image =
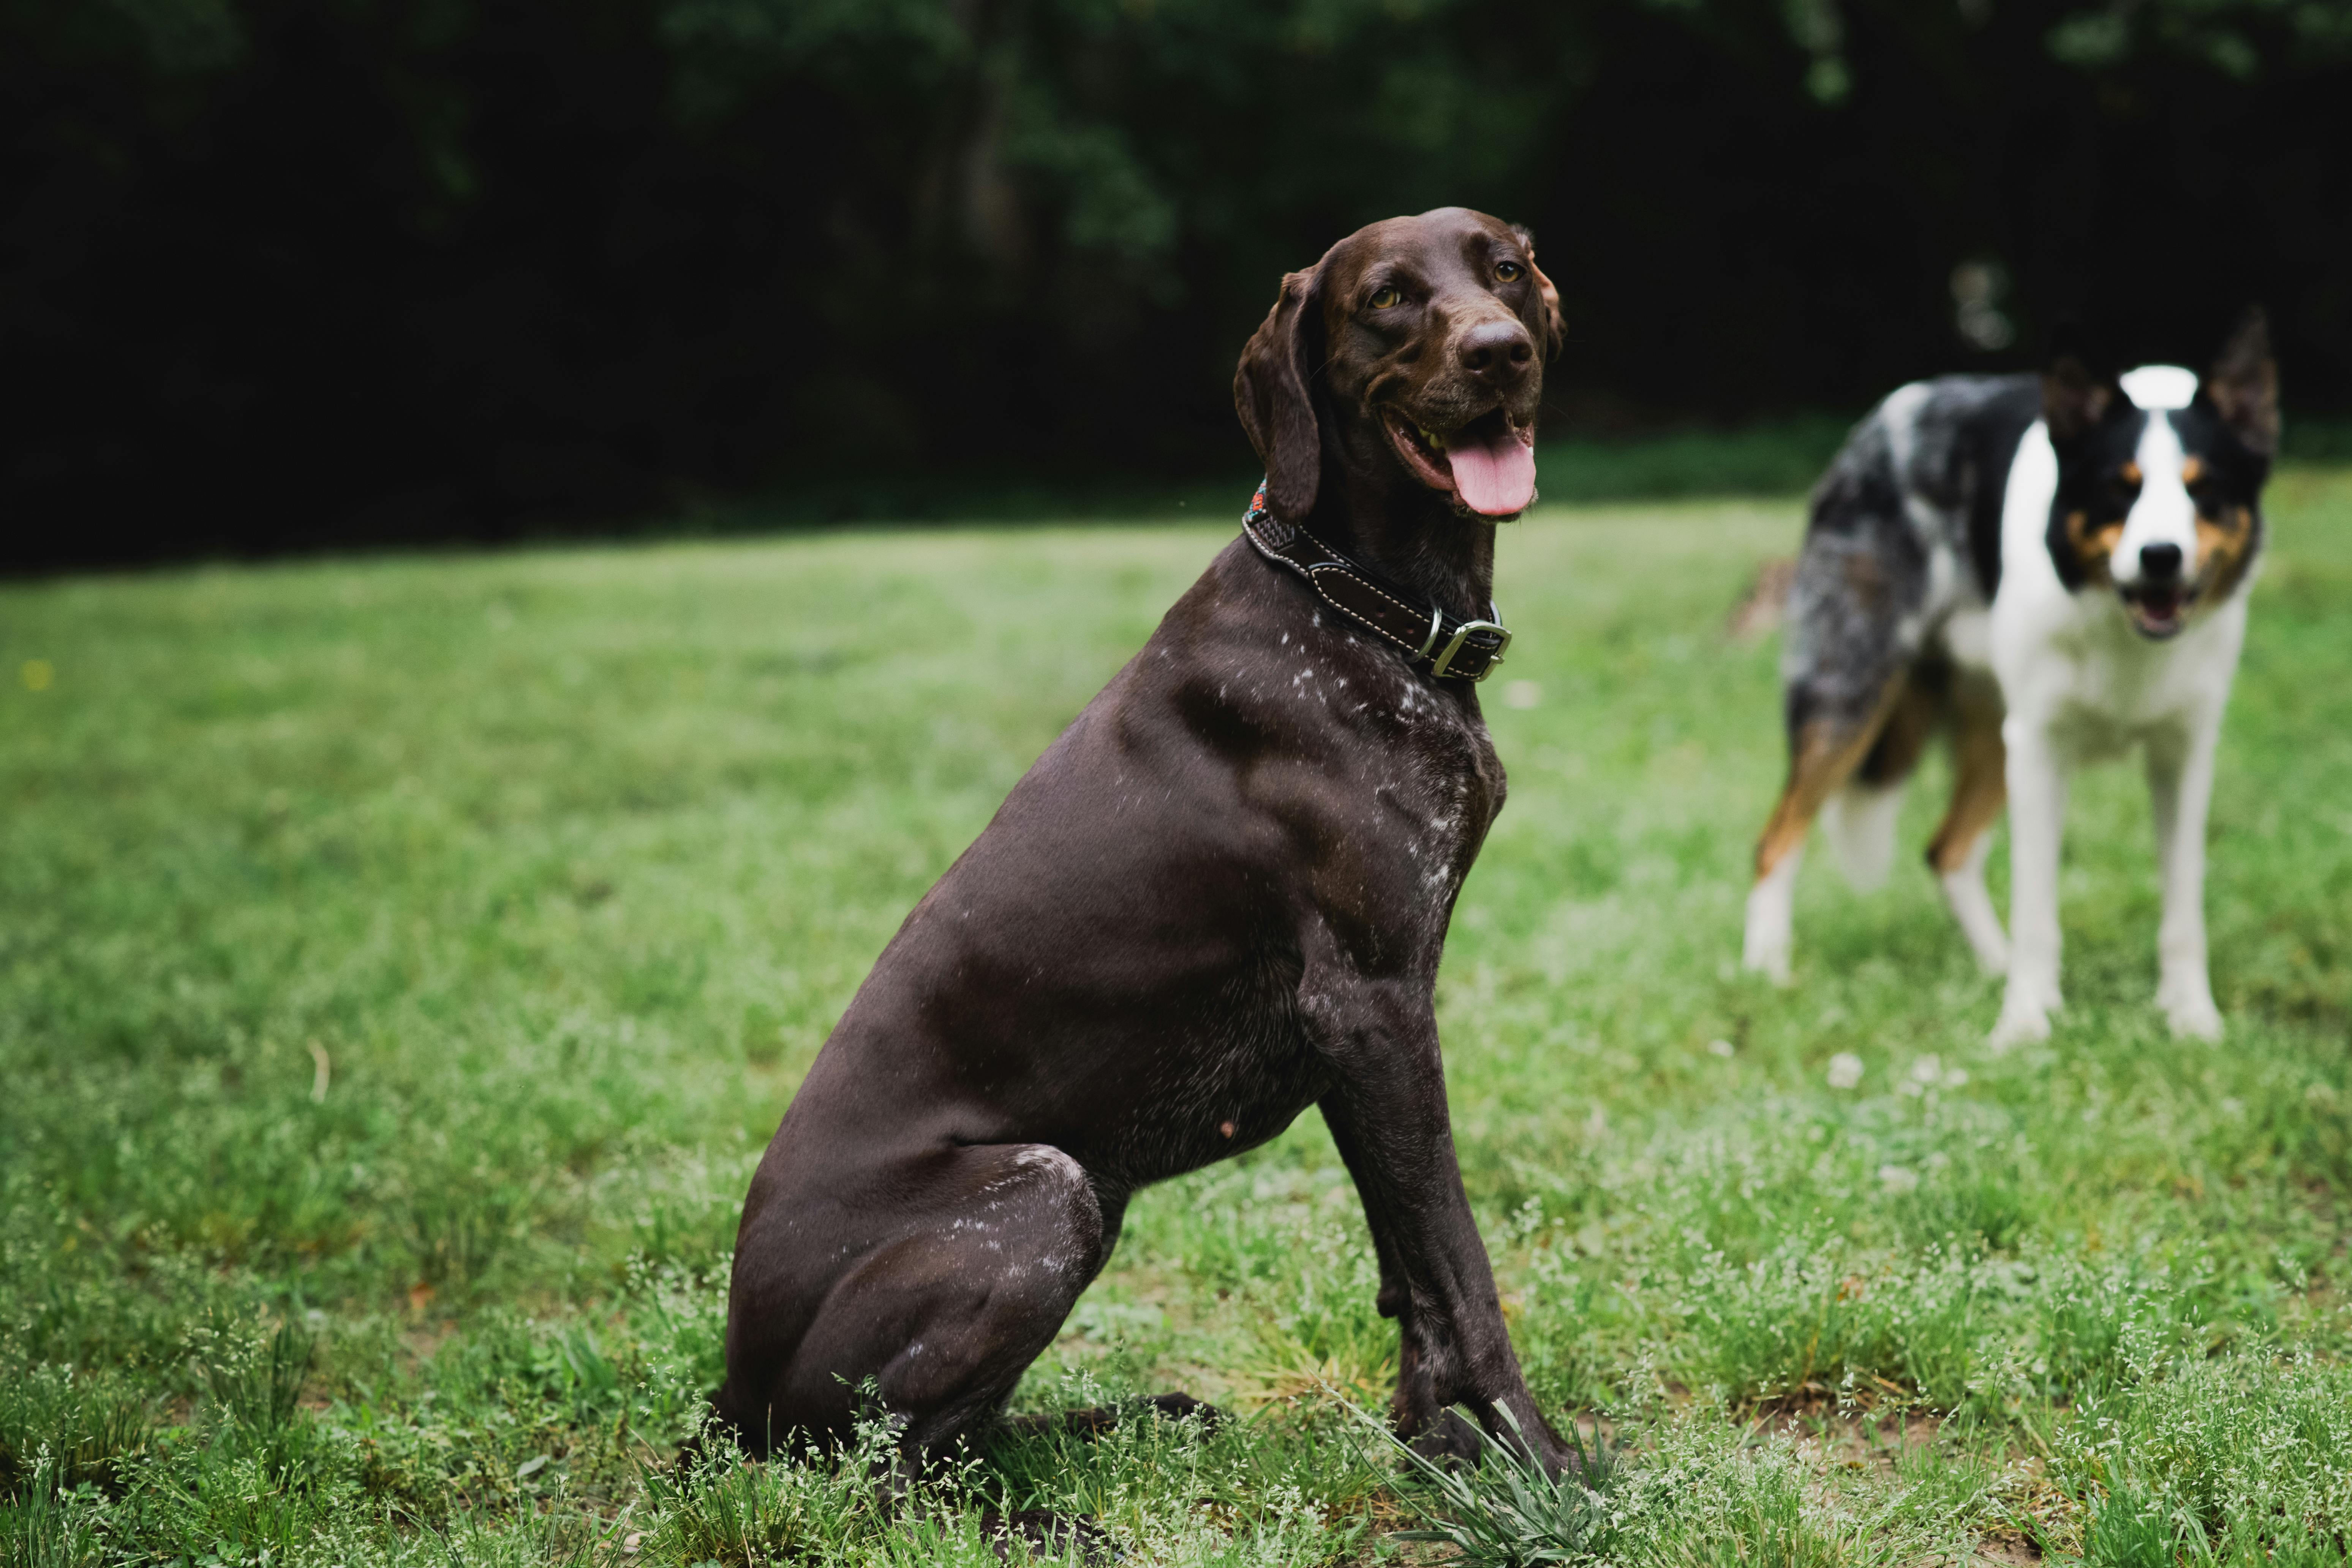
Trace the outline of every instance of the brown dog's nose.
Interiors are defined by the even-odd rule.
[[[1492,384],[1508,384],[1521,378],[1534,361],[1533,344],[1524,327],[1516,320],[1494,320],[1478,323],[1463,333],[1456,347],[1460,364],[1473,375]]]

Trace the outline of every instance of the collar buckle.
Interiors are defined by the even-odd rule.
[[[1454,623],[1450,634],[1443,605],[1433,604],[1424,611],[1414,603],[1421,596],[1392,583],[1298,527],[1274,517],[1266,504],[1265,486],[1262,481],[1242,521],[1244,535],[1265,560],[1298,576],[1322,603],[1347,619],[1369,630],[1415,662],[1427,660],[1431,678],[1481,681],[1500,663],[1513,638],[1490,601],[1487,618]]]
[[[1504,656],[1513,639],[1511,632],[1497,622],[1489,620],[1472,620],[1462,623],[1444,649],[1433,658],[1431,668],[1432,677],[1466,679],[1475,683],[1481,682],[1504,662]],[[1482,650],[1492,646],[1485,665],[1474,674],[1455,671],[1450,666],[1475,637],[1477,640],[1473,648]]]

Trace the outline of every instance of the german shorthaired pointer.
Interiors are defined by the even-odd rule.
[[[914,1460],[985,1429],[1109,1256],[1134,1192],[1274,1139],[1307,1107],[1318,1106],[1360,1193],[1382,1272],[1379,1305],[1402,1333],[1395,1426],[1432,1451],[1475,1452],[1479,1436],[1449,1411],[1461,1402],[1496,1433],[1506,1405],[1553,1469],[1569,1458],[1528,1392],[1457,1169],[1432,998],[1454,900],[1506,793],[1475,689],[1507,641],[1489,602],[1496,523],[1531,504],[1542,361],[1560,339],[1557,300],[1524,230],[1453,207],[1368,226],[1289,277],[1239,363],[1235,404],[1268,479],[1244,525],[1132,659],[1033,766],[982,834],[907,918],[817,1058],[754,1176],[739,1229],[719,1412],[755,1450],[790,1434],[843,1434],[870,1378]]]

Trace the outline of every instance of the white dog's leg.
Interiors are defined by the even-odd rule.
[[[1757,879],[1747,900],[1742,966],[1762,973],[1776,984],[1787,985],[1790,976],[1793,890],[1804,847],[1800,844],[1785,853],[1772,869]]]
[[[2012,716],[2004,724],[2011,855],[2011,946],[2003,1005],[1990,1039],[1997,1047],[2048,1037],[2050,1012],[2060,1005],[2059,863],[2067,790],[2066,769],[2043,725]]]
[[[2182,734],[2151,739],[2147,758],[2162,884],[2163,911],[2158,938],[2160,977],[2157,998],[2176,1036],[2212,1040],[2221,1037],[2222,1020],[2210,993],[2203,907],[2206,825],[2213,780],[2218,725],[2200,721]]]
[[[1902,782],[1876,788],[1858,782],[1847,784],[1828,801],[1819,820],[1846,881],[1855,891],[1869,892],[1885,884],[1895,859],[1896,826],[1904,792]]]
[[[1986,974],[2005,975],[2010,963],[2010,944],[1986,887],[1985,871],[1991,847],[1992,834],[1988,830],[1979,836],[1959,868],[1938,875],[1948,903]]]

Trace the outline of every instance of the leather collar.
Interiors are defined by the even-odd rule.
[[[1266,487],[1263,480],[1241,522],[1245,537],[1266,561],[1298,574],[1328,606],[1402,651],[1416,666],[1425,666],[1433,678],[1481,681],[1500,664],[1512,638],[1491,601],[1487,619],[1459,620],[1298,528],[1276,519],[1266,507]]]

